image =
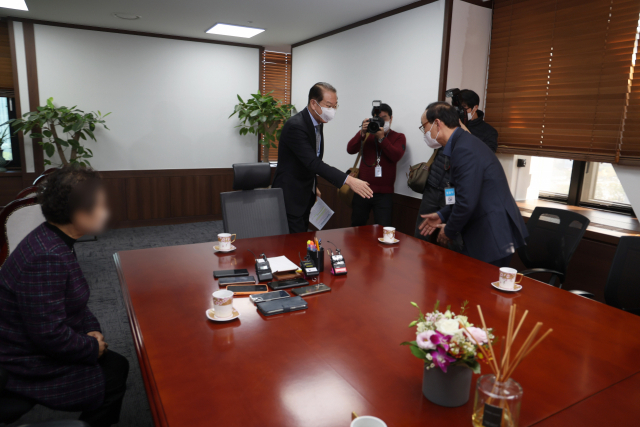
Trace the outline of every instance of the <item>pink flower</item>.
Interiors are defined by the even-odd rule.
[[[428,330],[417,335],[416,341],[418,346],[419,347],[424,350],[434,350],[437,346],[431,340],[432,335],[436,335],[436,332],[432,330]]]
[[[470,332],[466,335],[471,335],[472,339],[472,341],[476,342],[479,344],[484,344],[488,342],[488,338],[487,335],[483,329],[475,327],[471,327],[467,328],[468,332]]]

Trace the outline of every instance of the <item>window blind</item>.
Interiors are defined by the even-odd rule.
[[[486,118],[499,132],[499,152],[616,163],[620,158],[625,120],[631,86],[632,58],[637,36],[640,0],[495,0],[487,91]]]
[[[261,60],[261,85],[260,90],[263,95],[272,92],[271,95],[282,103],[289,104],[291,101],[291,53],[286,53],[263,50]],[[278,152],[277,148],[271,147],[269,151],[269,161],[273,162],[277,161],[277,156]]]

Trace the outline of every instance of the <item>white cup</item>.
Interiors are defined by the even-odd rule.
[[[387,427],[386,423],[380,419],[376,417],[370,416],[361,416],[354,419],[351,424],[351,427]]]
[[[225,251],[231,249],[231,245],[236,239],[236,234],[224,233],[219,233],[218,236],[219,245],[220,249]]]
[[[227,318],[233,316],[233,299],[234,293],[231,291],[225,289],[223,290],[218,290],[212,294],[214,307],[214,312],[215,317],[222,318]]]
[[[500,268],[499,282],[499,286],[504,289],[509,290],[515,290],[515,284],[519,284],[522,280],[523,276],[522,274],[518,273],[516,269],[505,267]],[[520,280],[516,281],[517,276],[520,276]]]
[[[383,230],[383,240],[386,242],[395,242],[395,230],[397,230],[393,227],[384,227]]]

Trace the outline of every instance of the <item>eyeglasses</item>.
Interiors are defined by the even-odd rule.
[[[419,129],[423,134],[427,132],[426,131],[425,125],[421,125],[419,128]],[[433,124],[430,126],[433,127]]]

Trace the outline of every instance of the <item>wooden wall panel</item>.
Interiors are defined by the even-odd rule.
[[[126,178],[126,185],[127,217],[131,220],[144,220],[169,218],[171,214],[170,203],[171,199],[170,192],[170,178],[165,176],[158,176],[154,177],[148,177]]]
[[[13,66],[11,54],[11,48],[8,25],[8,21],[1,21],[0,24],[0,88],[5,89],[14,89]]]
[[[127,207],[126,200],[127,202],[125,179],[105,178],[104,181],[111,208],[111,224],[117,224],[127,219]]]
[[[171,192],[171,217],[200,216],[207,215],[213,213],[213,195],[211,189],[211,184],[212,176],[174,176],[170,178]]]

